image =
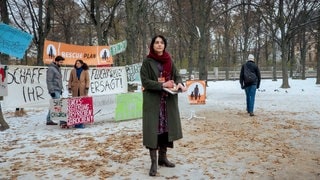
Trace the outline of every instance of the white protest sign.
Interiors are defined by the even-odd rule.
[[[46,76],[47,66],[10,66],[8,73],[7,79],[8,89],[8,96],[5,96],[4,101],[4,106],[7,107],[17,108],[30,107],[38,107],[49,106],[49,101],[51,98],[48,92],[46,82]],[[128,88],[126,71],[125,67],[99,67],[95,68],[89,68],[90,79],[90,83],[89,94],[90,96],[126,93]],[[67,97],[67,86],[69,75],[72,67],[68,68],[61,68],[61,70],[63,77],[64,90],[66,93],[63,93],[63,97]]]

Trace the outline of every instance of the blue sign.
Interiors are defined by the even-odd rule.
[[[25,32],[3,23],[0,23],[0,52],[10,55],[10,56],[14,56],[20,59],[22,59],[25,53],[25,52],[29,46],[33,37],[32,35]]]

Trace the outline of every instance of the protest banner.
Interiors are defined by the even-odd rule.
[[[114,45],[111,45],[110,47],[110,51],[112,56],[120,53],[125,51],[127,47],[127,42],[126,40],[121,42],[120,42]]]
[[[53,61],[55,57],[59,55],[65,58],[64,64],[69,65],[74,65],[74,64],[77,59],[81,59],[82,60],[89,65],[98,66],[110,66],[113,64],[113,60],[112,55],[111,55],[109,46],[83,46],[63,43],[61,42],[57,42],[53,41],[45,40],[43,56],[43,60],[44,64],[48,64],[52,62]]]
[[[142,63],[138,63],[134,64],[125,66],[127,75],[127,81],[129,84],[138,83],[136,84],[141,84],[140,71]]]
[[[10,107],[14,108],[19,107],[38,107],[49,106],[49,101],[51,98],[49,94],[47,89],[46,78],[47,67],[43,66],[10,66],[7,77],[8,95],[4,99],[4,104],[6,107]],[[126,93],[128,88],[126,71],[124,67],[99,67],[95,68],[89,68],[90,80],[89,96],[107,95],[110,94]],[[67,85],[70,72],[72,67],[64,68],[60,68],[63,76],[62,78],[64,90],[63,97],[68,97]]]
[[[98,67],[96,68],[91,68],[89,69],[90,79],[90,86],[89,91],[90,95],[98,95],[111,94],[126,93],[128,88],[127,77],[125,67]]]
[[[72,126],[72,125],[84,123],[85,124],[92,123],[94,122],[93,107],[92,97],[72,97],[74,98],[69,98],[67,99],[68,103],[67,123],[68,126]]]
[[[10,56],[14,56],[20,59],[22,59],[25,53],[31,42],[33,37],[32,35],[13,27],[3,23],[0,23],[0,52],[10,55]]]

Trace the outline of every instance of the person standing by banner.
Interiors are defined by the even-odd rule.
[[[59,99],[61,96],[63,91],[62,76],[61,72],[61,68],[60,68],[63,63],[65,59],[61,56],[57,56],[54,61],[48,66],[46,77],[47,88],[49,93],[53,100],[54,99]],[[48,113],[46,125],[57,125],[57,123],[56,123],[51,120],[50,113],[50,108]]]
[[[68,89],[70,94],[71,92],[72,97],[87,96],[88,94],[89,87],[90,83],[89,71],[88,70],[89,68],[87,64],[83,62],[84,61],[79,59],[75,61],[74,68],[71,70],[68,83]],[[76,126],[75,124],[75,128],[84,128],[84,124],[77,124]]]
[[[180,115],[178,105],[178,95],[169,93],[163,90],[163,88],[173,88],[180,89],[184,93],[187,89],[182,83],[182,79],[173,62],[169,54],[165,51],[167,44],[166,40],[163,36],[159,35],[153,38],[150,45],[150,51],[143,63],[141,67],[140,73],[143,90],[143,144],[149,151],[151,159],[151,167],[149,173],[150,176],[156,176],[157,170],[157,149],[159,152],[158,165],[163,165],[167,167],[174,167],[176,165],[167,160],[167,147],[173,148],[173,141],[177,140],[182,138],[182,133]]]

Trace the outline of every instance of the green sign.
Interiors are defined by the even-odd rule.
[[[126,120],[137,119],[142,118],[142,93],[140,92],[138,93],[131,93],[121,94],[117,94],[116,99],[116,104],[115,120],[117,121]]]
[[[112,56],[120,53],[125,51],[127,46],[127,41],[125,41],[127,40],[123,41],[114,45],[111,45],[110,47],[110,51]]]

